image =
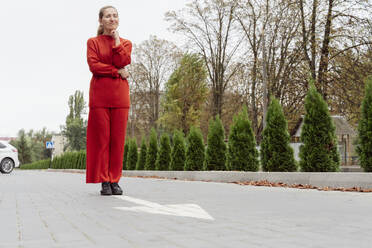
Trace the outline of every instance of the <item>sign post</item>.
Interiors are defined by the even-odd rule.
[[[54,141],[47,141],[46,144],[46,149],[50,149],[50,161],[49,168],[51,168],[52,159],[52,155],[54,147]]]

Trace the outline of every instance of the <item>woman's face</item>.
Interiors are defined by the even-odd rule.
[[[100,22],[103,26],[104,30],[116,30],[119,24],[119,20],[117,11],[116,10],[112,8],[107,8],[109,9],[105,9],[104,12],[102,19],[101,18]]]

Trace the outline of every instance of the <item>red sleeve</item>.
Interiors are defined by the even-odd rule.
[[[87,59],[90,70],[95,76],[101,76],[112,77],[116,78],[119,77],[118,70],[115,66],[109,64],[101,63],[97,54],[97,50],[96,45],[92,39],[89,39],[87,43]]]
[[[131,63],[131,59],[132,43],[128,40],[122,40],[119,45],[112,48],[113,52],[113,65],[118,68],[122,68],[125,66],[130,64]]]

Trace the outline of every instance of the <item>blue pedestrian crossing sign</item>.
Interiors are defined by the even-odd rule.
[[[54,147],[54,142],[52,141],[47,141],[46,144],[46,149],[53,149]]]

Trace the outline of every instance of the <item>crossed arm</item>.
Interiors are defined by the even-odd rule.
[[[97,54],[97,50],[96,46],[93,41],[94,40],[89,39],[87,43],[87,58],[89,67],[93,75],[100,76],[106,76],[116,78],[121,77],[124,79],[129,77],[129,73],[125,68],[126,65],[130,64],[131,60],[130,54],[131,54],[132,45],[130,41],[126,40],[113,47],[113,64],[107,64],[100,62],[99,58]]]

